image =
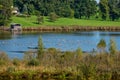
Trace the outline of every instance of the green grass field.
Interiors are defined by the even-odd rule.
[[[70,26],[74,25],[83,26],[120,26],[120,21],[107,21],[93,20],[87,20],[81,19],[67,18],[59,18],[57,21],[53,22],[49,22],[49,21],[46,16],[44,19],[44,23],[42,24],[36,24],[37,20],[36,22],[36,16],[32,16],[27,18],[17,17],[13,16],[15,17],[12,17],[12,23],[19,23],[24,27],[31,27],[46,26]]]

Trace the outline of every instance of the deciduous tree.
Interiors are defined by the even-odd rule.
[[[12,0],[0,0],[0,7],[1,5],[0,10],[0,26],[4,25],[2,26],[4,26],[8,24],[11,20],[12,12]]]

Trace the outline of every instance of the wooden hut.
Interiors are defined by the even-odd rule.
[[[15,23],[10,25],[10,30],[13,31],[22,31],[22,28],[20,24],[17,24]]]

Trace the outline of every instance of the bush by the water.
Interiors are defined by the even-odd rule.
[[[13,65],[18,66],[20,65],[20,60],[18,58],[14,58],[12,62],[13,62]]]
[[[33,58],[33,60],[32,58],[29,62],[28,60],[28,65],[31,66],[38,66],[40,64],[38,59]]]
[[[0,65],[4,65],[8,63],[6,62],[9,62],[9,58],[7,54],[3,52],[0,52]]]

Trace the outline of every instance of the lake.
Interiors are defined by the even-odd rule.
[[[120,50],[120,32],[106,32],[96,31],[93,31],[89,32],[78,32],[62,33],[24,33],[20,34],[6,33],[0,32],[0,51],[3,51],[7,53],[10,58],[16,58],[14,57],[22,58],[24,54],[22,54],[26,51],[30,50],[30,47],[35,48],[33,47],[37,47],[38,40],[39,36],[42,36],[43,41],[45,49],[46,48],[48,48],[53,47],[59,49],[63,51],[69,50],[71,51],[75,50],[79,47],[84,51],[89,52],[93,50],[93,49],[97,50],[96,46],[100,40],[100,39],[104,39],[106,41],[107,45],[106,51],[107,49],[108,51],[109,43],[110,39],[113,38],[114,38],[114,41],[115,39],[117,45],[117,49]]]

